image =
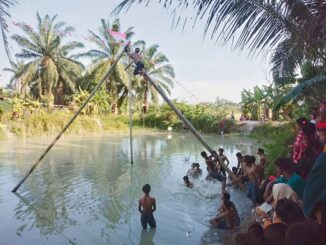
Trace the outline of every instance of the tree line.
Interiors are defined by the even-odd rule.
[[[46,105],[63,105],[72,104],[77,105],[88,95],[111,66],[122,44],[110,35],[109,30],[124,32],[129,40],[135,35],[133,26],[123,30],[119,18],[111,22],[101,19],[98,31],[89,31],[91,36],[90,40],[95,48],[83,53],[79,51],[86,46],[80,41],[68,41],[69,34],[76,30],[64,22],[57,20],[57,16],[46,15],[42,17],[37,13],[37,24],[35,28],[25,23],[15,23],[21,29],[23,34],[15,34],[11,37],[20,48],[20,52],[15,55],[17,62],[12,62],[12,67],[4,69],[12,73],[9,86],[18,92],[22,97],[27,96]],[[133,96],[136,106],[146,113],[149,103],[158,103],[158,93],[141,77],[130,76],[128,69],[131,62],[125,55],[118,63],[113,72],[106,83],[92,100],[93,112],[99,111],[99,107],[105,110],[111,110],[112,114],[117,114],[126,101],[128,90],[127,82],[131,79]],[[132,46],[141,48],[143,54],[146,71],[166,93],[170,94],[174,84],[175,72],[166,55],[159,51],[159,44],[148,45],[144,40],[137,40]],[[91,61],[87,67],[80,59],[86,59]]]

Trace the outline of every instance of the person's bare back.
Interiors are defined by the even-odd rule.
[[[155,198],[152,197],[146,194],[139,200],[139,211],[142,213],[147,214],[151,214],[155,211],[156,207]]]
[[[149,184],[145,184],[142,189],[144,193],[145,193],[143,197],[140,198],[139,203],[138,209],[141,214],[141,223],[144,230],[148,229],[147,228],[147,225],[148,223],[151,228],[156,228],[156,222],[154,218],[153,213],[156,209],[156,203],[155,198],[154,198],[149,195],[150,191],[151,188]]]

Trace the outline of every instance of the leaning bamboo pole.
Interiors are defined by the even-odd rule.
[[[125,47],[126,47],[130,44],[129,40],[123,49],[117,57],[113,63],[110,68],[102,79],[96,86],[93,90],[90,95],[87,99],[73,116],[56,137],[46,149],[43,153],[32,166],[20,182],[16,185],[12,191],[12,192],[16,192],[24,182],[34,170],[52,148],[74,121],[80,113],[85,107],[97,91],[108,78],[114,70],[114,69],[118,62],[122,57],[125,51]]]
[[[184,116],[180,111],[172,102],[166,95],[159,85],[154,81],[151,78],[147,73],[143,71],[143,75],[146,80],[150,82],[153,87],[157,90],[162,97],[171,108],[178,116],[182,121],[190,130],[194,135],[209,152],[211,153],[214,151],[202,137],[199,133],[193,126]],[[219,164],[226,170],[233,180],[238,180],[238,179],[230,169],[224,163],[224,162],[219,159],[218,160]],[[244,189],[244,186],[240,184],[242,189]]]
[[[132,86],[131,75],[131,71],[128,65],[128,93],[129,111],[129,127],[130,145],[130,162],[132,166],[133,164],[133,130],[132,132],[133,126],[133,120],[132,103]]]

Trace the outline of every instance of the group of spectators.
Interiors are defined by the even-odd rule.
[[[241,245],[254,244],[283,245],[326,244],[326,123],[326,101],[320,107],[320,115],[310,121],[302,117],[297,120],[297,134],[293,144],[288,146],[292,155],[278,158],[274,163],[276,167],[276,176],[266,176],[266,169],[269,163],[262,148],[258,148],[257,153],[259,157],[257,162],[255,156],[237,153],[238,165],[232,168],[232,173],[228,173],[233,177],[231,182],[234,186],[246,188],[247,196],[251,200],[254,207],[253,211],[256,221],[248,228],[247,232],[238,234],[235,239],[235,244]],[[207,180],[216,180],[222,182],[222,203],[216,216],[209,221],[213,226],[223,229],[232,229],[239,226],[240,220],[236,206],[230,199],[230,194],[225,191],[227,177],[225,168],[230,162],[223,153],[223,149],[219,149],[218,153],[214,151],[209,155],[205,152],[201,153],[207,166]],[[203,173],[197,163],[193,165],[184,178],[187,187],[193,186],[188,177],[196,178]]]
[[[326,131],[326,103],[324,102],[320,109],[320,114],[318,118],[313,118],[310,122],[305,118],[300,118],[296,121],[297,125],[297,135],[293,145],[288,146],[291,150],[291,157],[281,157],[275,161],[277,176],[270,176],[264,180],[259,179],[263,174],[263,166],[256,167],[254,161],[251,156],[239,157],[239,162],[243,162],[246,167],[246,173],[240,173],[239,177],[242,181],[247,183],[247,194],[256,208],[254,210],[256,218],[256,222],[249,226],[247,232],[241,233],[236,236],[235,241],[237,245],[257,244],[280,245],[284,244],[289,245],[322,244],[326,244]]]

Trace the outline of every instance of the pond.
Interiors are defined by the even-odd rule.
[[[129,135],[64,136],[22,186],[16,195],[10,192],[45,149],[52,138],[0,140],[0,229],[1,244],[146,244],[215,244],[219,242],[220,233],[209,225],[208,220],[216,214],[220,201],[220,183],[209,183],[204,180],[207,170],[199,153],[205,148],[189,133],[174,133],[170,135],[163,133],[151,133],[134,136],[134,165],[130,166],[129,153]],[[226,136],[204,135],[204,137],[213,148],[223,147],[232,165],[236,165],[235,154],[239,151],[252,154],[256,149],[253,141],[243,136]],[[156,198],[157,208],[155,215],[158,229],[142,232],[137,203],[142,194],[141,188],[146,182],[152,186],[151,195]],[[182,178],[186,173],[192,162],[199,162],[203,171],[203,178],[195,182],[195,186],[192,190],[185,187]],[[250,203],[241,191],[231,190],[231,199],[235,202],[242,218],[246,216],[250,210]]]

